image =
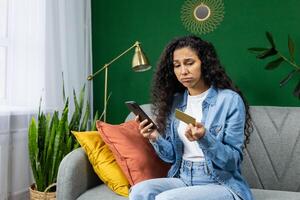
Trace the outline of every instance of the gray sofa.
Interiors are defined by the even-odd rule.
[[[254,131],[251,136],[250,143],[244,153],[244,159],[242,168],[242,172],[248,181],[251,187],[256,200],[300,200],[300,108],[290,107],[252,106],[250,110],[254,123]],[[70,153],[64,158],[59,167],[57,183],[57,200],[117,200],[128,199],[117,195],[110,191],[99,179],[95,174],[83,150],[80,148]],[[144,110],[149,113],[149,105],[143,105]],[[134,117],[131,113],[126,120]]]

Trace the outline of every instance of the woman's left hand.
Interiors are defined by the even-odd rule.
[[[189,141],[195,141],[201,139],[205,134],[205,128],[202,123],[196,122],[195,126],[191,124],[188,125],[186,131],[185,130],[185,135]]]

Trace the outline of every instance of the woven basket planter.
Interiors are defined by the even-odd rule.
[[[54,184],[52,184],[46,188],[44,192],[37,191],[35,188],[36,188],[35,185],[36,184],[32,184],[29,189],[30,193],[30,200],[56,200],[56,192],[47,192],[49,189],[57,185],[54,182]]]

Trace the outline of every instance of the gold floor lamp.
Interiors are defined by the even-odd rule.
[[[104,90],[104,104],[103,117],[103,121],[106,122],[107,104],[108,96],[107,98],[108,78],[108,68],[111,64],[117,60],[132,49],[135,48],[135,51],[132,62],[132,69],[136,72],[142,72],[150,69],[151,67],[149,64],[147,57],[145,55],[142,50],[140,45],[141,43],[137,41],[129,48],[113,59],[107,64],[106,64],[101,68],[93,74],[88,76],[87,78],[89,81],[91,80],[98,74],[102,71],[105,70]]]

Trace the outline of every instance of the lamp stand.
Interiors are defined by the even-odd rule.
[[[139,45],[139,44],[137,41],[136,43],[119,55],[113,59],[107,64],[106,64],[98,71],[92,76],[94,76],[101,72],[103,70],[105,70],[105,74],[104,87],[104,100],[103,117],[103,121],[106,122],[107,108],[107,101],[108,99],[107,95],[108,87],[108,67],[114,62],[122,56],[128,52],[133,48]]]
[[[104,117],[103,119],[105,123],[106,121],[107,105],[107,97],[108,81],[108,67],[106,67],[105,70],[105,82],[104,86],[105,84],[104,88],[105,86],[104,91]]]
[[[147,59],[143,53],[140,47],[140,42],[136,41],[133,45],[106,64],[103,67],[93,74],[88,76],[87,80],[92,80],[95,76],[103,70],[105,70],[104,90],[104,100],[103,117],[103,121],[106,122],[107,107],[107,103],[110,96],[108,97],[107,98],[108,84],[108,68],[111,64],[117,60],[132,49],[135,48],[136,48],[133,60],[133,69],[138,72],[145,71],[151,68],[151,67],[149,64]]]

